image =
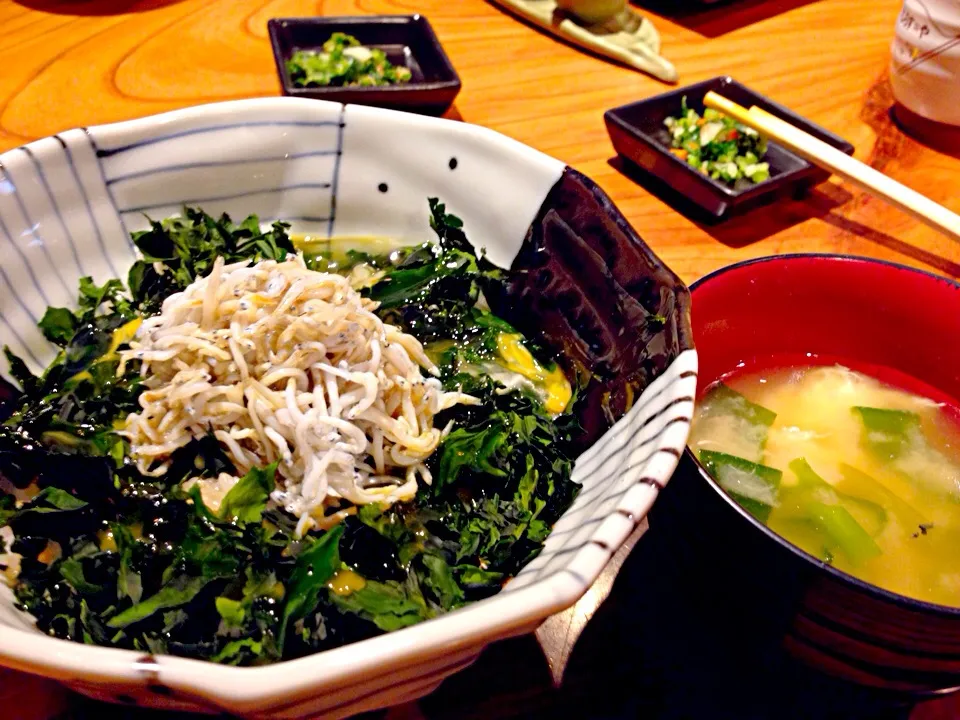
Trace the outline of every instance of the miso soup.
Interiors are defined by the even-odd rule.
[[[918,600],[960,607],[960,432],[955,409],[840,366],[782,368],[737,374],[710,388],[696,410],[689,445],[709,473],[741,506],[782,537],[812,555],[864,581]]]

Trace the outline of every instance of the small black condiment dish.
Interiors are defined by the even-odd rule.
[[[772,141],[768,143],[767,155],[762,159],[770,164],[770,177],[765,181],[735,189],[731,186],[704,175],[670,152],[670,135],[664,124],[665,118],[681,116],[684,97],[688,106],[702,115],[704,108],[703,99],[707,92],[712,90],[746,107],[756,105],[848,154],[853,154],[854,146],[840,137],[812,123],[782,106],[758,94],[728,76],[721,76],[637,102],[608,110],[604,117],[608,132],[617,153],[647,173],[638,175],[641,183],[650,176],[681,195],[705,214],[707,219],[719,220],[786,196],[795,196],[828,178],[830,174]]]
[[[282,18],[268,20],[268,27],[277,68],[284,95],[366,105],[431,114],[441,114],[451,105],[461,88],[461,81],[427,19],[420,14],[410,15],[339,17]],[[395,85],[367,87],[353,86],[329,86],[301,87],[294,85],[287,70],[286,63],[296,51],[318,49],[337,31],[354,36],[363,45],[383,50],[392,64],[408,67],[412,76],[409,82]]]

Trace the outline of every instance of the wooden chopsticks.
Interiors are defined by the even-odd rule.
[[[809,161],[847,180],[904,211],[955,240],[960,241],[960,216],[930,199],[779,118],[756,106],[752,106],[748,109],[710,90],[704,98],[705,105],[720,111],[757,131]]]

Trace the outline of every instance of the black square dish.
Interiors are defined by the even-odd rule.
[[[285,95],[414,111],[429,114],[440,114],[450,106],[462,87],[460,79],[426,18],[418,14],[391,16],[282,18],[268,20],[268,27],[277,69]],[[371,87],[345,86],[298,87],[293,84],[286,66],[287,60],[298,50],[319,49],[334,32],[342,32],[354,36],[363,45],[383,50],[392,64],[406,66],[411,72],[411,81],[402,84]]]
[[[667,117],[680,115],[684,96],[689,107],[702,114],[704,110],[703,99],[707,92],[712,90],[745,107],[755,105],[790,123],[847,154],[853,154],[854,146],[840,137],[810,122],[786,108],[756,93],[729,77],[723,76],[610,110],[605,113],[605,121],[610,138],[617,153],[675,192],[662,194],[668,201],[678,194],[706,213],[707,218],[719,220],[785,196],[794,196],[827,179],[830,174],[772,141],[763,160],[770,164],[770,177],[762,182],[736,190],[723,182],[712,179],[693,168],[670,152],[670,135],[663,122]],[[641,172],[640,182],[646,178]]]

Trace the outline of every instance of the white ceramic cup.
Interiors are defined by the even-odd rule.
[[[960,126],[960,0],[904,0],[903,8],[897,21],[895,38],[892,45],[891,80],[894,96],[899,104],[925,119],[936,122]]]

